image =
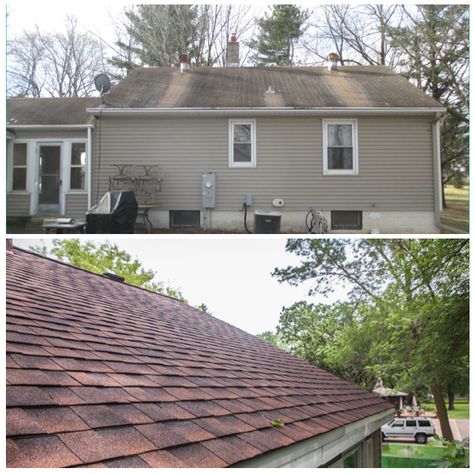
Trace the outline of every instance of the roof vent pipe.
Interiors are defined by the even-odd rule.
[[[122,283],[125,281],[125,278],[111,272],[106,272],[101,275],[112,280]]]
[[[328,64],[328,70],[331,71],[337,70],[338,64],[339,59],[340,59],[338,54],[336,53],[330,53],[327,58]]]
[[[188,55],[183,54],[185,55],[179,55],[180,67],[180,72],[182,73],[189,69],[190,67]]]

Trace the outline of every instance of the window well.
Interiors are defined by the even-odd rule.
[[[362,229],[362,211],[331,211],[331,230],[358,230]]]
[[[200,211],[182,210],[177,211],[169,211],[170,228],[200,228]]]

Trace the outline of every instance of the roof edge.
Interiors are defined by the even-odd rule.
[[[237,115],[242,113],[247,114],[250,112],[255,115],[272,114],[311,115],[338,114],[356,113],[363,114],[404,114],[435,113],[446,112],[446,107],[340,107],[309,107],[305,108],[287,107],[250,107],[210,108],[204,107],[200,108],[196,107],[156,108],[119,108],[121,107],[99,108],[95,107],[86,109],[87,113],[91,114],[110,115],[133,115],[137,114],[148,115],[185,114],[210,114],[221,115],[232,114]]]
[[[6,123],[7,128],[16,129],[74,129],[83,129],[92,128],[95,126],[91,123],[87,124],[74,124],[68,125],[48,124],[50,125],[44,124],[33,124],[35,125],[29,124],[14,124]]]
[[[262,454],[251,459],[245,460],[229,466],[235,468],[256,468],[260,467],[273,468],[303,467],[304,466],[295,464],[306,458],[310,457],[313,463],[318,461],[318,467],[330,461],[334,458],[334,442],[339,443],[338,454],[342,453],[364,439],[374,431],[393,418],[394,409],[386,409],[378,413],[341,426],[337,428],[298,442]],[[345,442],[343,436],[346,435]]]

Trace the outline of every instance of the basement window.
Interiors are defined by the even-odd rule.
[[[323,122],[323,167],[325,175],[358,175],[358,139],[357,120],[353,119],[349,120],[335,119],[325,119]]]
[[[253,119],[231,119],[229,122],[229,167],[256,167],[256,121]]]
[[[331,230],[362,230],[362,211],[331,211]]]
[[[200,228],[200,211],[180,210],[178,211],[169,211],[169,224],[170,228]]]
[[[13,146],[13,155],[12,178],[12,191],[22,191],[26,190],[27,172],[27,143],[15,143]]]

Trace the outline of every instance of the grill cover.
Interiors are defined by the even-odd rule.
[[[101,199],[98,203],[87,212],[86,217],[86,232],[93,234],[116,234],[133,233],[138,209],[138,204],[132,191],[108,191]]]

